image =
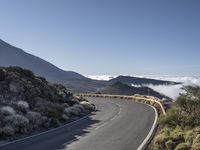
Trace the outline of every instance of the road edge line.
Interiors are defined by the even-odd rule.
[[[82,117],[76,120],[66,124],[58,127],[56,128],[51,129],[46,131],[44,131],[40,133],[36,134],[26,137],[19,139],[9,142],[5,143],[0,145],[0,148],[4,146],[6,146],[10,144],[16,143],[22,141],[33,138],[34,137],[36,137],[47,133],[52,132],[59,129],[64,128],[64,127],[72,125],[77,122],[85,119],[91,115],[91,113],[95,111],[96,109],[97,111],[97,106],[95,106],[95,110],[90,112],[90,113],[85,116]]]
[[[158,117],[158,113],[155,107],[152,106],[148,104],[145,105],[149,106],[154,109],[155,115],[154,123],[153,124],[150,131],[144,140],[141,144],[137,149],[138,150],[143,150],[145,148],[152,137],[152,135],[153,135],[156,128]]]

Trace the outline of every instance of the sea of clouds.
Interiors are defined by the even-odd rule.
[[[151,76],[145,75],[147,76],[135,76],[138,77],[147,78],[163,80],[169,81],[180,82],[183,84],[173,85],[154,85],[148,84],[150,85],[145,85],[143,86],[147,86],[153,89],[174,99],[179,95],[179,94],[185,92],[182,89],[183,85],[184,86],[190,85],[197,86],[195,85],[200,86],[200,76]],[[89,78],[99,80],[109,80],[116,77],[117,76],[109,75],[90,75]],[[137,85],[131,85],[134,86],[139,86]]]

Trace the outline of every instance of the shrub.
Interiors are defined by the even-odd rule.
[[[18,111],[19,111],[25,114],[29,108],[29,104],[25,101],[18,101],[17,106]]]
[[[5,106],[0,109],[2,115],[6,116],[13,115],[15,114],[15,110],[11,107],[9,106]]]
[[[17,105],[18,103],[18,106],[21,106],[27,109],[29,108],[29,104],[25,101],[18,101]]]
[[[180,128],[182,127],[177,126],[173,131],[171,134],[172,137],[174,141],[179,141],[177,142],[181,141],[184,141],[184,131]]]
[[[161,116],[159,119],[159,123],[163,125],[166,125],[171,127],[175,127],[176,125],[180,125],[180,122],[178,109],[174,108],[170,110],[169,110],[166,116]]]
[[[62,118],[64,121],[68,121],[70,119],[67,115],[63,114],[62,117]]]
[[[49,122],[49,121],[48,117],[44,116],[41,117],[41,122],[42,122],[41,126],[47,129],[50,127]]]
[[[38,105],[38,106],[34,111],[40,112],[42,116],[46,116],[50,118],[56,118],[60,120],[62,117],[63,112],[64,108],[61,104],[51,103],[46,103],[48,104],[44,104]]]
[[[194,140],[192,146],[192,150],[200,150],[200,134],[198,134]]]
[[[65,103],[64,103],[61,105],[65,108],[69,107],[69,104]]]
[[[32,129],[34,129],[39,128],[42,123],[42,121],[41,114],[38,112],[29,111],[26,116],[29,120],[31,130]]]
[[[84,112],[85,108],[81,105],[80,104],[76,104],[72,106],[81,110],[81,112]]]
[[[14,129],[10,126],[6,126],[0,129],[0,137],[12,137],[15,133]]]
[[[155,150],[157,150],[164,149],[166,144],[170,139],[170,129],[166,128],[165,128],[159,132],[155,137],[153,141],[153,146]]]
[[[11,66],[7,68],[7,71],[11,72],[15,72],[20,74],[21,75],[26,76],[30,78],[34,78],[34,75],[32,71],[18,67],[19,66]]]
[[[197,135],[194,131],[195,130],[190,130],[188,131],[184,134],[184,138],[186,142],[192,144],[194,139]]]
[[[167,149],[167,150],[171,150],[174,149],[175,144],[171,139],[169,140],[166,142],[165,141],[165,145]]]
[[[85,101],[81,101],[80,104],[81,105],[86,109],[93,110],[95,109],[94,105],[93,105],[90,103]]]
[[[176,150],[190,150],[191,147],[190,146],[188,143],[181,143],[177,145],[175,149]]]
[[[184,118],[184,119],[181,120],[183,124],[183,125],[187,125],[192,127],[200,125],[200,115],[199,117],[200,109],[200,87],[196,86],[197,87],[187,86],[183,89],[187,92],[184,94],[182,94],[177,98],[176,103],[176,107],[180,108],[181,111],[180,116]]]
[[[75,116],[80,115],[81,111],[79,108],[73,107],[69,107],[65,109],[64,112],[67,116],[75,115],[77,115]]]
[[[54,118],[51,118],[49,121],[49,123],[50,127],[54,127],[54,128],[59,126],[60,123],[59,123],[58,119]]]
[[[21,115],[10,115],[12,116],[8,116],[4,118],[4,121],[7,125],[12,126],[16,133],[17,132],[22,133],[26,133],[29,127],[29,120],[25,117]]]
[[[155,150],[157,150],[164,149],[165,145],[165,143],[167,140],[165,136],[166,135],[161,134],[157,135],[154,139],[154,141],[153,145]]]

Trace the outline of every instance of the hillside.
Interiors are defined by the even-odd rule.
[[[120,82],[117,82],[113,84],[101,89],[101,90],[98,91],[98,93],[105,94],[122,95],[135,95],[133,94],[147,95],[157,97],[161,99],[164,98],[168,98],[169,100],[169,98],[155,91],[150,88],[146,87],[135,87],[129,86]]]
[[[156,85],[161,85],[165,84],[168,85],[179,84],[179,83],[168,81],[158,80],[146,78],[142,78],[127,76],[119,76],[117,77],[110,80],[109,79],[109,83],[114,84],[112,83],[120,82],[131,86],[132,84],[135,85],[145,85],[149,84]]]
[[[130,86],[133,84],[141,85],[148,84],[156,85],[165,84],[178,84],[174,82],[156,80],[144,78],[140,78],[125,76],[120,76],[115,78],[108,81],[104,81],[94,80],[87,78],[78,73],[71,71],[64,71],[60,69],[54,65],[40,58],[25,52],[21,49],[15,47],[1,40],[0,41],[0,66],[6,67],[11,66],[17,66],[28,69],[34,72],[36,75],[45,77],[47,80],[51,82],[64,84],[70,91],[75,92],[96,92],[100,89],[113,84],[117,82],[120,82],[126,84]]]
[[[5,42],[0,39],[0,66],[8,67],[9,66],[18,66],[31,70],[37,75],[45,77],[50,81],[58,81],[74,79],[86,79],[85,77],[75,72],[71,71],[64,71],[60,69],[52,64],[40,58],[30,54]]]
[[[6,68],[1,67],[0,70],[0,140],[4,138],[12,137],[12,138],[26,133],[30,134],[31,132],[45,130],[62,125],[63,124],[69,122],[75,118],[86,115],[95,107],[83,99],[73,96],[64,86],[47,82],[45,78],[40,77],[36,77],[31,71],[17,67],[10,67]]]
[[[183,89],[186,91],[180,95],[174,102],[172,106],[167,112],[166,116],[160,116],[158,124],[158,129],[151,143],[148,148],[148,150],[200,150],[200,96],[200,87],[198,86],[186,86]]]

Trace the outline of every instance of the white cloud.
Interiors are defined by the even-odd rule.
[[[180,93],[184,92],[181,88],[184,86],[181,84],[179,85],[146,85],[149,87],[155,90],[155,91],[159,91],[158,92],[163,94],[173,99],[174,99],[178,96],[179,96]]]
[[[96,80],[103,80],[107,81],[116,77],[118,76],[110,75],[88,75],[90,76],[86,76],[86,77]]]
[[[185,85],[196,85],[200,86],[200,76],[144,76],[146,77],[156,79],[165,80],[169,81],[180,82],[184,84]]]
[[[178,96],[179,96],[180,93],[185,92],[181,89],[183,86],[190,85],[196,85],[200,86],[200,76],[143,76],[143,77],[155,79],[164,80],[169,81],[180,82],[183,84],[175,85],[145,85],[155,90],[156,91],[157,91],[166,95],[174,99]]]
[[[178,82],[180,82],[183,84],[175,85],[145,85],[143,86],[147,86],[153,89],[170,97],[174,99],[181,93],[184,92],[181,88],[185,85],[196,85],[200,86],[200,76],[150,76],[146,75],[144,76],[137,76],[137,77],[157,79],[162,80]],[[117,76],[107,75],[94,75],[92,76],[87,76],[90,78],[98,80],[109,80]],[[138,85],[131,85],[133,86],[137,86],[138,88]]]

